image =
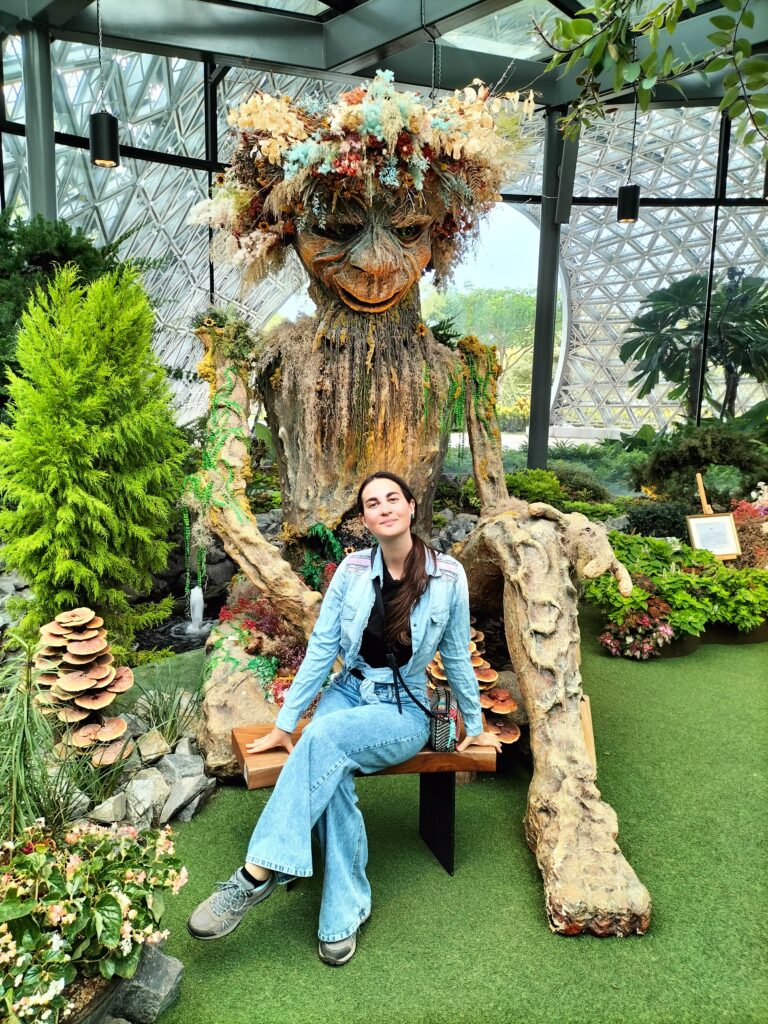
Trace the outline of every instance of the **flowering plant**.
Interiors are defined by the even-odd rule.
[[[73,827],[59,844],[40,820],[25,830],[20,841],[5,843],[0,854],[0,1010],[9,1021],[54,1021],[71,1009],[66,988],[79,974],[130,977],[135,972],[143,944],[161,942],[169,933],[157,928],[164,911],[165,890],[177,893],[187,880],[187,868],[179,866],[169,828],[138,834],[133,826],[107,828],[94,825]]]
[[[407,196],[415,207],[432,208],[438,238],[453,239],[475,232],[479,218],[499,197],[500,184],[523,146],[519,130],[523,116],[533,116],[534,100],[532,91],[522,102],[517,92],[495,95],[479,80],[432,103],[412,91],[395,91],[392,72],[379,70],[369,84],[356,87],[329,104],[312,97],[296,106],[290,98],[257,92],[228,115],[237,139],[232,165],[219,179],[212,198],[195,206],[189,222],[207,224],[221,233],[213,255],[245,268],[254,281],[276,267],[296,228],[311,218],[321,225],[340,197],[353,197],[368,202],[376,191]],[[445,266],[435,265],[439,275],[458,252],[457,245],[446,248]]]
[[[644,660],[659,655],[659,648],[669,643],[675,636],[674,631],[668,622],[644,612],[636,612],[627,616],[622,624],[610,622],[598,640],[612,655]]]

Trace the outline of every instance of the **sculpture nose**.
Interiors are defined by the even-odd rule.
[[[378,277],[395,273],[398,266],[398,253],[392,243],[384,235],[378,234],[374,235],[366,234],[350,252],[350,262],[351,266],[367,274]]]

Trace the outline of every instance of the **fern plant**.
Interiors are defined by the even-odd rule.
[[[135,604],[135,597],[150,590],[152,572],[165,568],[169,549],[167,538],[180,489],[185,443],[173,420],[170,395],[162,368],[150,347],[153,317],[149,302],[132,269],[112,272],[86,286],[78,283],[77,268],[67,264],[44,291],[39,287],[22,318],[17,350],[20,374],[10,374],[9,424],[0,426],[0,493],[7,506],[0,511],[0,538],[4,542],[3,559],[8,567],[17,569],[32,587],[36,599],[21,628],[33,628],[66,609],[86,604],[102,615],[118,646],[128,647],[136,630],[160,622],[170,613],[170,599],[156,604]]]

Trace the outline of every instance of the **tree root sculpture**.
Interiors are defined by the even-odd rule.
[[[221,539],[227,553],[259,592],[268,597],[278,613],[303,631],[308,639],[318,615],[321,596],[303,583],[273,545],[262,536],[246,496],[246,485],[252,474],[248,452],[250,401],[246,366],[231,359],[227,351],[227,328],[210,327],[196,331],[207,351],[199,369],[211,384],[211,410],[202,468],[187,491],[185,501],[195,512],[203,530],[213,530]]]
[[[501,602],[507,643],[529,719],[534,767],[524,824],[526,838],[544,878],[547,917],[552,931],[569,935],[588,932],[599,936],[641,934],[649,927],[651,897],[617,846],[618,822],[614,810],[601,799],[584,742],[579,711],[581,692],[579,637],[574,571],[590,577],[612,570],[624,592],[631,590],[629,575],[612,552],[604,528],[579,515],[564,515],[546,505],[530,505],[511,499],[478,524],[459,555],[468,575],[471,605],[476,614],[497,613]]]

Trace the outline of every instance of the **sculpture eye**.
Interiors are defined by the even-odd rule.
[[[423,230],[424,226],[423,224],[414,223],[414,224],[399,227],[395,227],[394,231],[397,237],[402,241],[414,241],[420,236]]]
[[[353,238],[360,232],[362,225],[354,223],[334,222],[336,223],[329,223],[322,227],[316,226],[315,231],[316,233],[333,240],[340,241],[347,241]]]

